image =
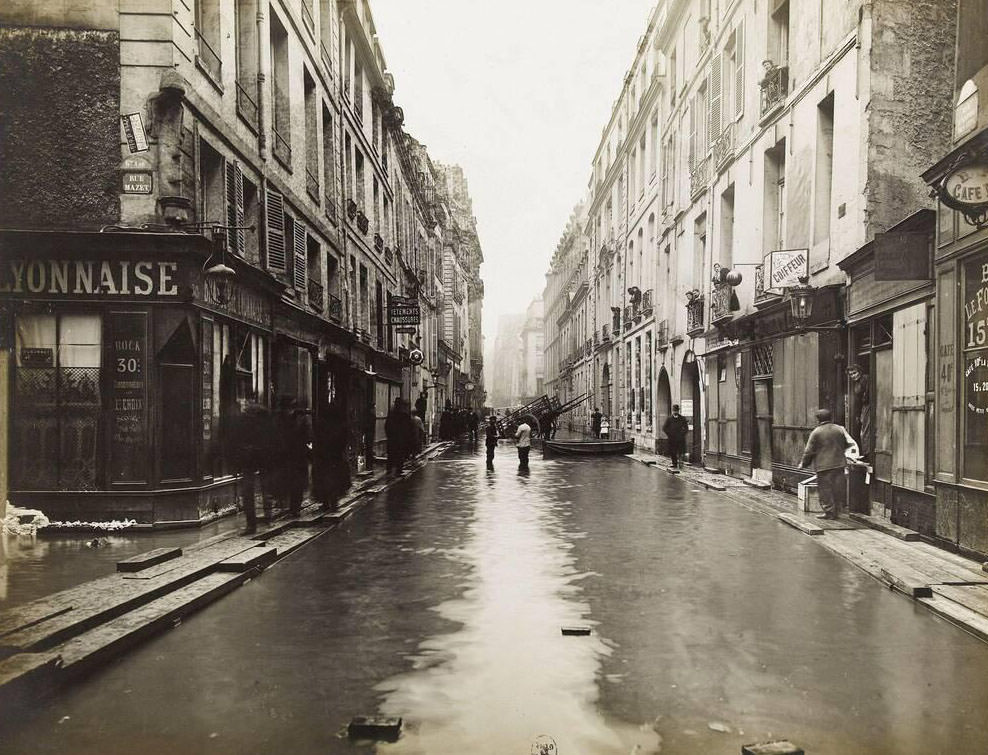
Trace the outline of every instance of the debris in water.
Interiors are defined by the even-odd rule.
[[[68,715],[64,715],[59,719],[58,723],[61,724],[65,722],[66,721],[70,720],[70,716]]]
[[[731,733],[731,728],[725,724],[719,722],[714,721],[708,723],[708,728],[711,730],[723,733]]]

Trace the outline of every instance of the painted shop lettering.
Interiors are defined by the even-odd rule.
[[[139,296],[178,296],[178,285],[174,282],[179,263],[163,261],[139,261],[134,263],[126,261],[9,260],[6,264],[0,265],[0,293],[14,293]]]

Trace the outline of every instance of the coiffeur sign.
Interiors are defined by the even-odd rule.
[[[0,263],[0,293],[23,293],[59,295],[164,297],[179,296],[179,287],[177,276],[179,265],[176,261],[86,260],[34,260],[13,259]]]

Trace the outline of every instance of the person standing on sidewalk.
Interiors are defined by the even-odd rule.
[[[670,457],[673,471],[678,474],[680,468],[680,457],[684,454],[686,437],[689,429],[688,421],[680,413],[680,406],[677,404],[672,406],[672,415],[667,418],[662,428],[667,437]]]
[[[273,432],[273,428],[268,410],[251,397],[240,414],[233,419],[231,430],[228,434],[231,460],[236,472],[242,474],[243,504],[246,521],[246,534],[255,533],[257,524],[256,504],[257,482],[260,477],[262,501],[270,482],[272,451],[271,443]]]
[[[529,465],[529,456],[531,444],[531,427],[524,419],[518,426],[515,435],[517,442],[517,448],[519,459],[519,467],[523,470],[527,470]]]
[[[591,415],[591,424],[592,436],[595,438],[600,438],[601,436],[602,415],[599,408],[595,407]]]
[[[838,519],[840,503],[844,496],[846,456],[845,452],[849,445],[847,432],[845,428],[832,422],[830,410],[820,409],[814,413],[819,424],[810,434],[799,466],[806,469],[811,463],[817,474],[818,491],[823,512],[817,518],[824,519]]]
[[[488,418],[485,434],[486,457],[488,469],[493,469],[493,461],[500,434],[495,414],[491,414]]]

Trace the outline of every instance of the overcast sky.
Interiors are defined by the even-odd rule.
[[[498,316],[523,311],[531,299],[543,290],[546,267],[575,204],[585,196],[594,151],[656,0],[369,0],[387,64],[395,79],[395,103],[404,109],[406,130],[427,146],[434,160],[463,165],[472,195],[485,262],[480,271],[485,284],[484,333],[488,348],[493,344]]]

